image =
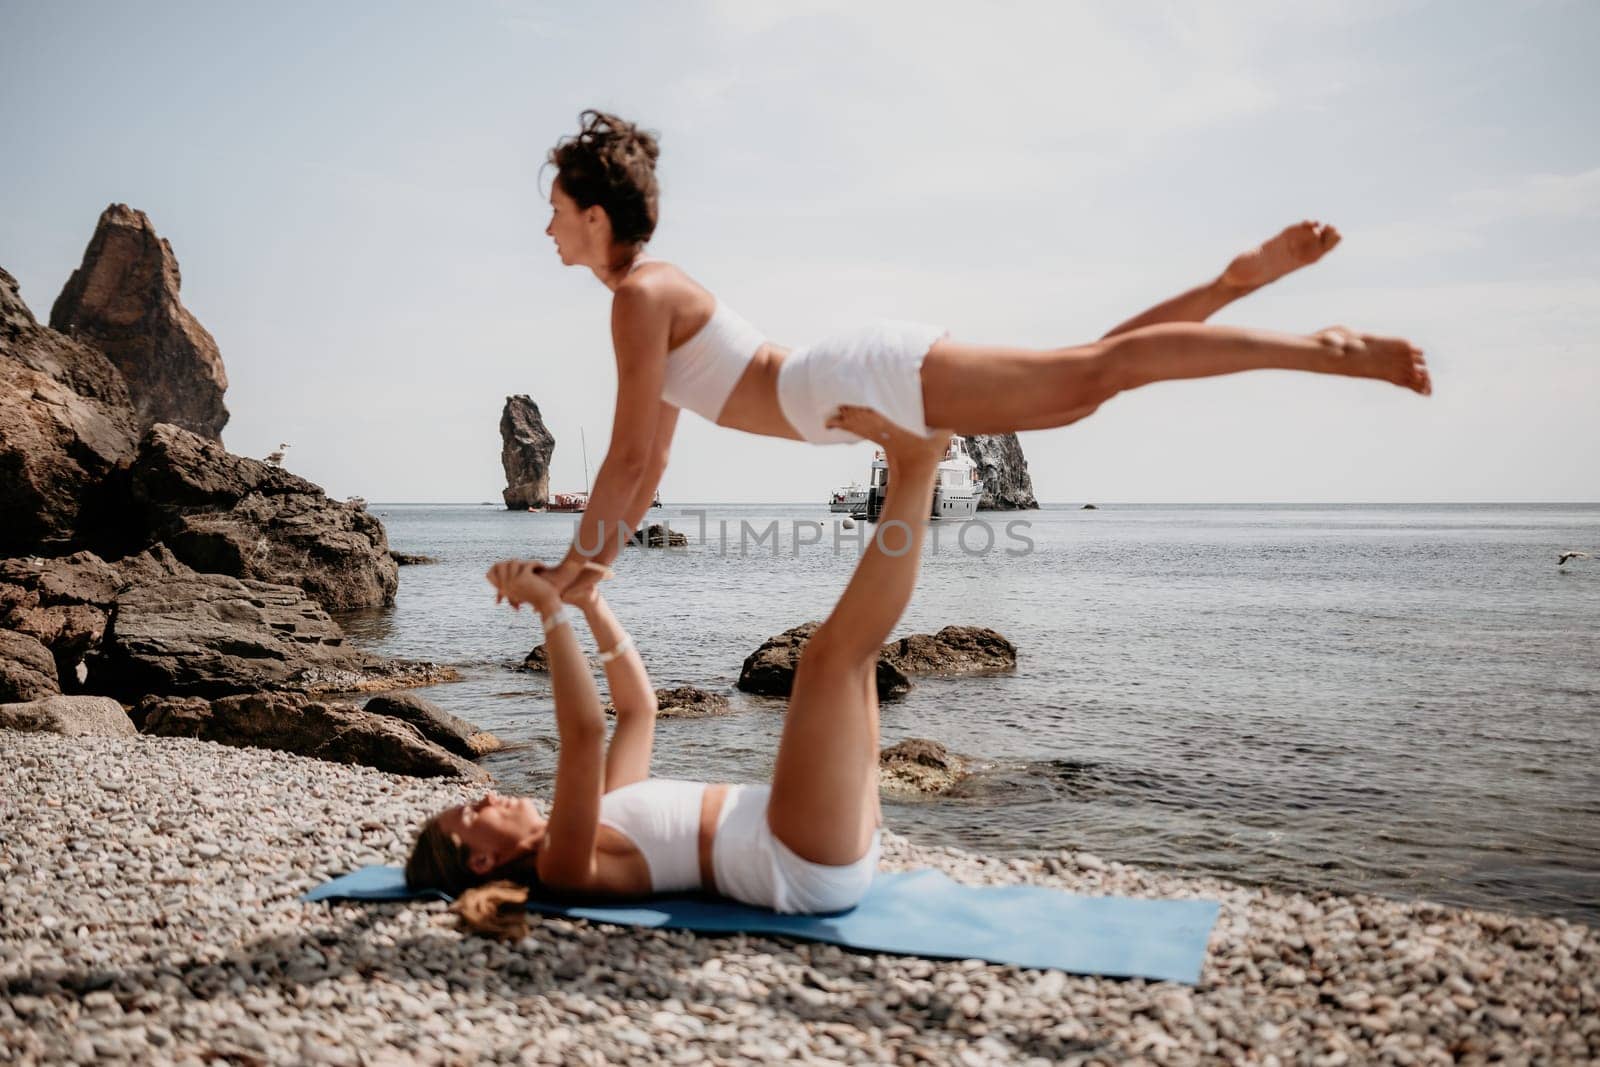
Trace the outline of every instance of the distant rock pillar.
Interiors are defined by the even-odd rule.
[[[538,406],[527,394],[507,397],[500,424],[502,443],[502,462],[507,483],[503,495],[507,510],[517,510],[546,506],[549,498],[549,468],[556,441],[543,422]]]
[[[125,379],[142,432],[161,422],[174,424],[220,444],[222,431],[230,416],[222,401],[228,382],[216,341],[180,302],[180,269],[169,243],[158,235],[145,213],[114,203],[102,213],[80,267],[73,272],[51,310],[50,326],[102,351]]]
[[[983,493],[978,506],[979,510],[1021,510],[1038,508],[1020,443],[1015,433],[990,435],[971,435],[964,438],[970,455],[979,466],[983,487]]]

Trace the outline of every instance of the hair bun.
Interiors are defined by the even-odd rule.
[[[654,168],[660,153],[657,135],[615,115],[595,109],[585,109],[580,115],[580,132],[561,140],[550,153],[547,161],[557,167],[557,182],[582,210],[597,204],[603,206],[611,221],[615,240],[626,245],[638,245],[648,241],[656,228],[659,192]]]

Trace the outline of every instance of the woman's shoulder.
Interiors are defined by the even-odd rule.
[[[663,302],[673,307],[681,303],[692,303],[703,296],[709,296],[709,292],[680,267],[666,260],[652,260],[639,266],[616,286],[614,299],[622,300],[625,296],[631,300],[646,298],[652,303]]]

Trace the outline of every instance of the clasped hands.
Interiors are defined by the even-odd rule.
[[[512,560],[499,561],[488,570],[485,577],[496,590],[496,603],[507,602],[517,611],[525,604],[532,604],[541,615],[549,616],[558,610],[563,602],[585,609],[598,598],[598,582],[612,577],[612,572],[604,566],[591,562],[567,563],[552,567],[538,560]]]

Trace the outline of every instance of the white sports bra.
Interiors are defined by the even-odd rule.
[[[670,404],[693,411],[715,423],[743,372],[766,339],[765,335],[717,298],[713,314],[704,326],[680,346],[668,352],[661,397]],[[652,259],[637,259],[630,271]]]
[[[650,778],[617,789],[602,796],[600,822],[626,835],[644,856],[650,872],[652,892],[670,892],[701,888],[699,857],[700,812],[706,783],[664,778]]]

